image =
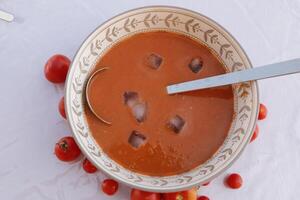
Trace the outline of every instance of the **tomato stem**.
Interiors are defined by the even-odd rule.
[[[183,200],[183,198],[182,194],[178,194],[178,197],[177,195],[176,200]]]
[[[64,152],[66,152],[68,148],[68,146],[67,141],[63,140],[63,141],[59,143],[59,145]]]

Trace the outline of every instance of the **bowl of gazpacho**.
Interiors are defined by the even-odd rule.
[[[258,107],[258,90],[256,82],[250,82],[172,95],[167,94],[166,85],[247,69],[252,67],[248,57],[239,44],[225,29],[212,20],[198,13],[181,8],[157,6],[140,8],[123,13],[102,24],[83,42],[74,59],[67,78],[65,101],[68,119],[78,144],[90,161],[105,173],[117,180],[133,187],[148,191],[167,192],[187,189],[209,181],[226,169],[235,161],[248,143],[255,126]]]

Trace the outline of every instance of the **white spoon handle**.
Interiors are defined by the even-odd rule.
[[[190,91],[221,86],[237,83],[249,81],[269,78],[273,77],[286,75],[300,72],[300,59],[295,59],[282,62],[267,65],[259,67],[236,72],[229,73],[216,76],[185,82],[167,86],[167,93],[172,94]]]
[[[13,21],[14,17],[12,14],[5,12],[0,10],[0,19],[4,20],[8,22],[9,22]]]

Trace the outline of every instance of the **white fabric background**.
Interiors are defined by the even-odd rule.
[[[70,164],[63,163],[57,160],[53,153],[54,144],[58,139],[71,133],[67,123],[58,115],[57,104],[63,93],[63,85],[57,86],[49,83],[44,79],[43,68],[45,62],[48,57],[56,53],[62,53],[72,57],[87,35],[104,21],[123,11],[142,6],[159,4],[174,5],[192,9],[210,17],[218,22],[230,31],[243,46],[255,66],[293,58],[300,57],[300,0],[196,0],[50,0],[0,0],[0,9],[15,13],[16,21],[10,24],[0,21],[0,128],[0,198],[7,200],[67,200],[76,199],[87,200],[98,199],[125,200],[129,199],[129,188],[121,184],[119,193],[113,197],[107,197],[99,190],[99,184],[105,176],[100,172],[89,176],[81,169],[81,161]],[[260,129],[260,134],[257,140],[248,146],[238,161],[224,174],[212,182],[209,186],[200,188],[199,193],[207,195],[213,200],[229,199],[233,200],[274,199],[285,199],[294,200],[299,199],[300,168],[300,74],[275,79],[260,81],[260,100],[266,104],[269,110],[268,120],[259,123]],[[226,189],[222,183],[225,174],[231,172],[238,172],[244,177],[244,186],[239,190]]]

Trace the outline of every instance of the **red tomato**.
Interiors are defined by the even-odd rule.
[[[267,116],[268,111],[267,110],[266,106],[264,104],[260,104],[259,112],[258,119],[261,120],[265,119]]]
[[[66,119],[66,116],[64,102],[64,98],[63,96],[59,102],[59,112],[62,117]]]
[[[202,185],[202,186],[206,186],[210,184],[210,182],[207,182]]]
[[[200,196],[196,199],[199,200],[208,200],[210,199],[206,196]]]
[[[71,63],[70,59],[63,55],[61,55],[57,54],[49,58],[44,68],[44,72],[47,79],[48,80],[53,83],[62,83],[65,81],[69,67],[70,63]]]
[[[131,194],[131,200],[159,200],[161,199],[161,195],[159,193],[155,193],[143,191],[136,189],[132,189]]]
[[[238,174],[234,173],[232,174],[230,174],[226,179],[226,183],[229,187],[233,189],[237,189],[241,187],[243,183],[242,177]]]
[[[115,181],[111,179],[107,179],[103,181],[102,184],[102,190],[105,194],[109,195],[113,195],[117,192],[118,188],[118,182]]]
[[[254,141],[257,137],[259,133],[259,129],[258,125],[256,125],[254,133],[252,135],[250,142]]]
[[[163,200],[197,200],[197,190],[195,188],[185,191],[171,193],[167,193],[163,194]]]
[[[83,169],[88,173],[94,173],[98,170],[97,169],[89,160],[85,158],[83,162]]]
[[[74,139],[72,138],[74,137],[67,136],[69,137],[64,137],[62,138],[56,143],[55,148],[55,153],[58,159],[62,161],[72,161],[79,157],[81,153],[81,152]]]

